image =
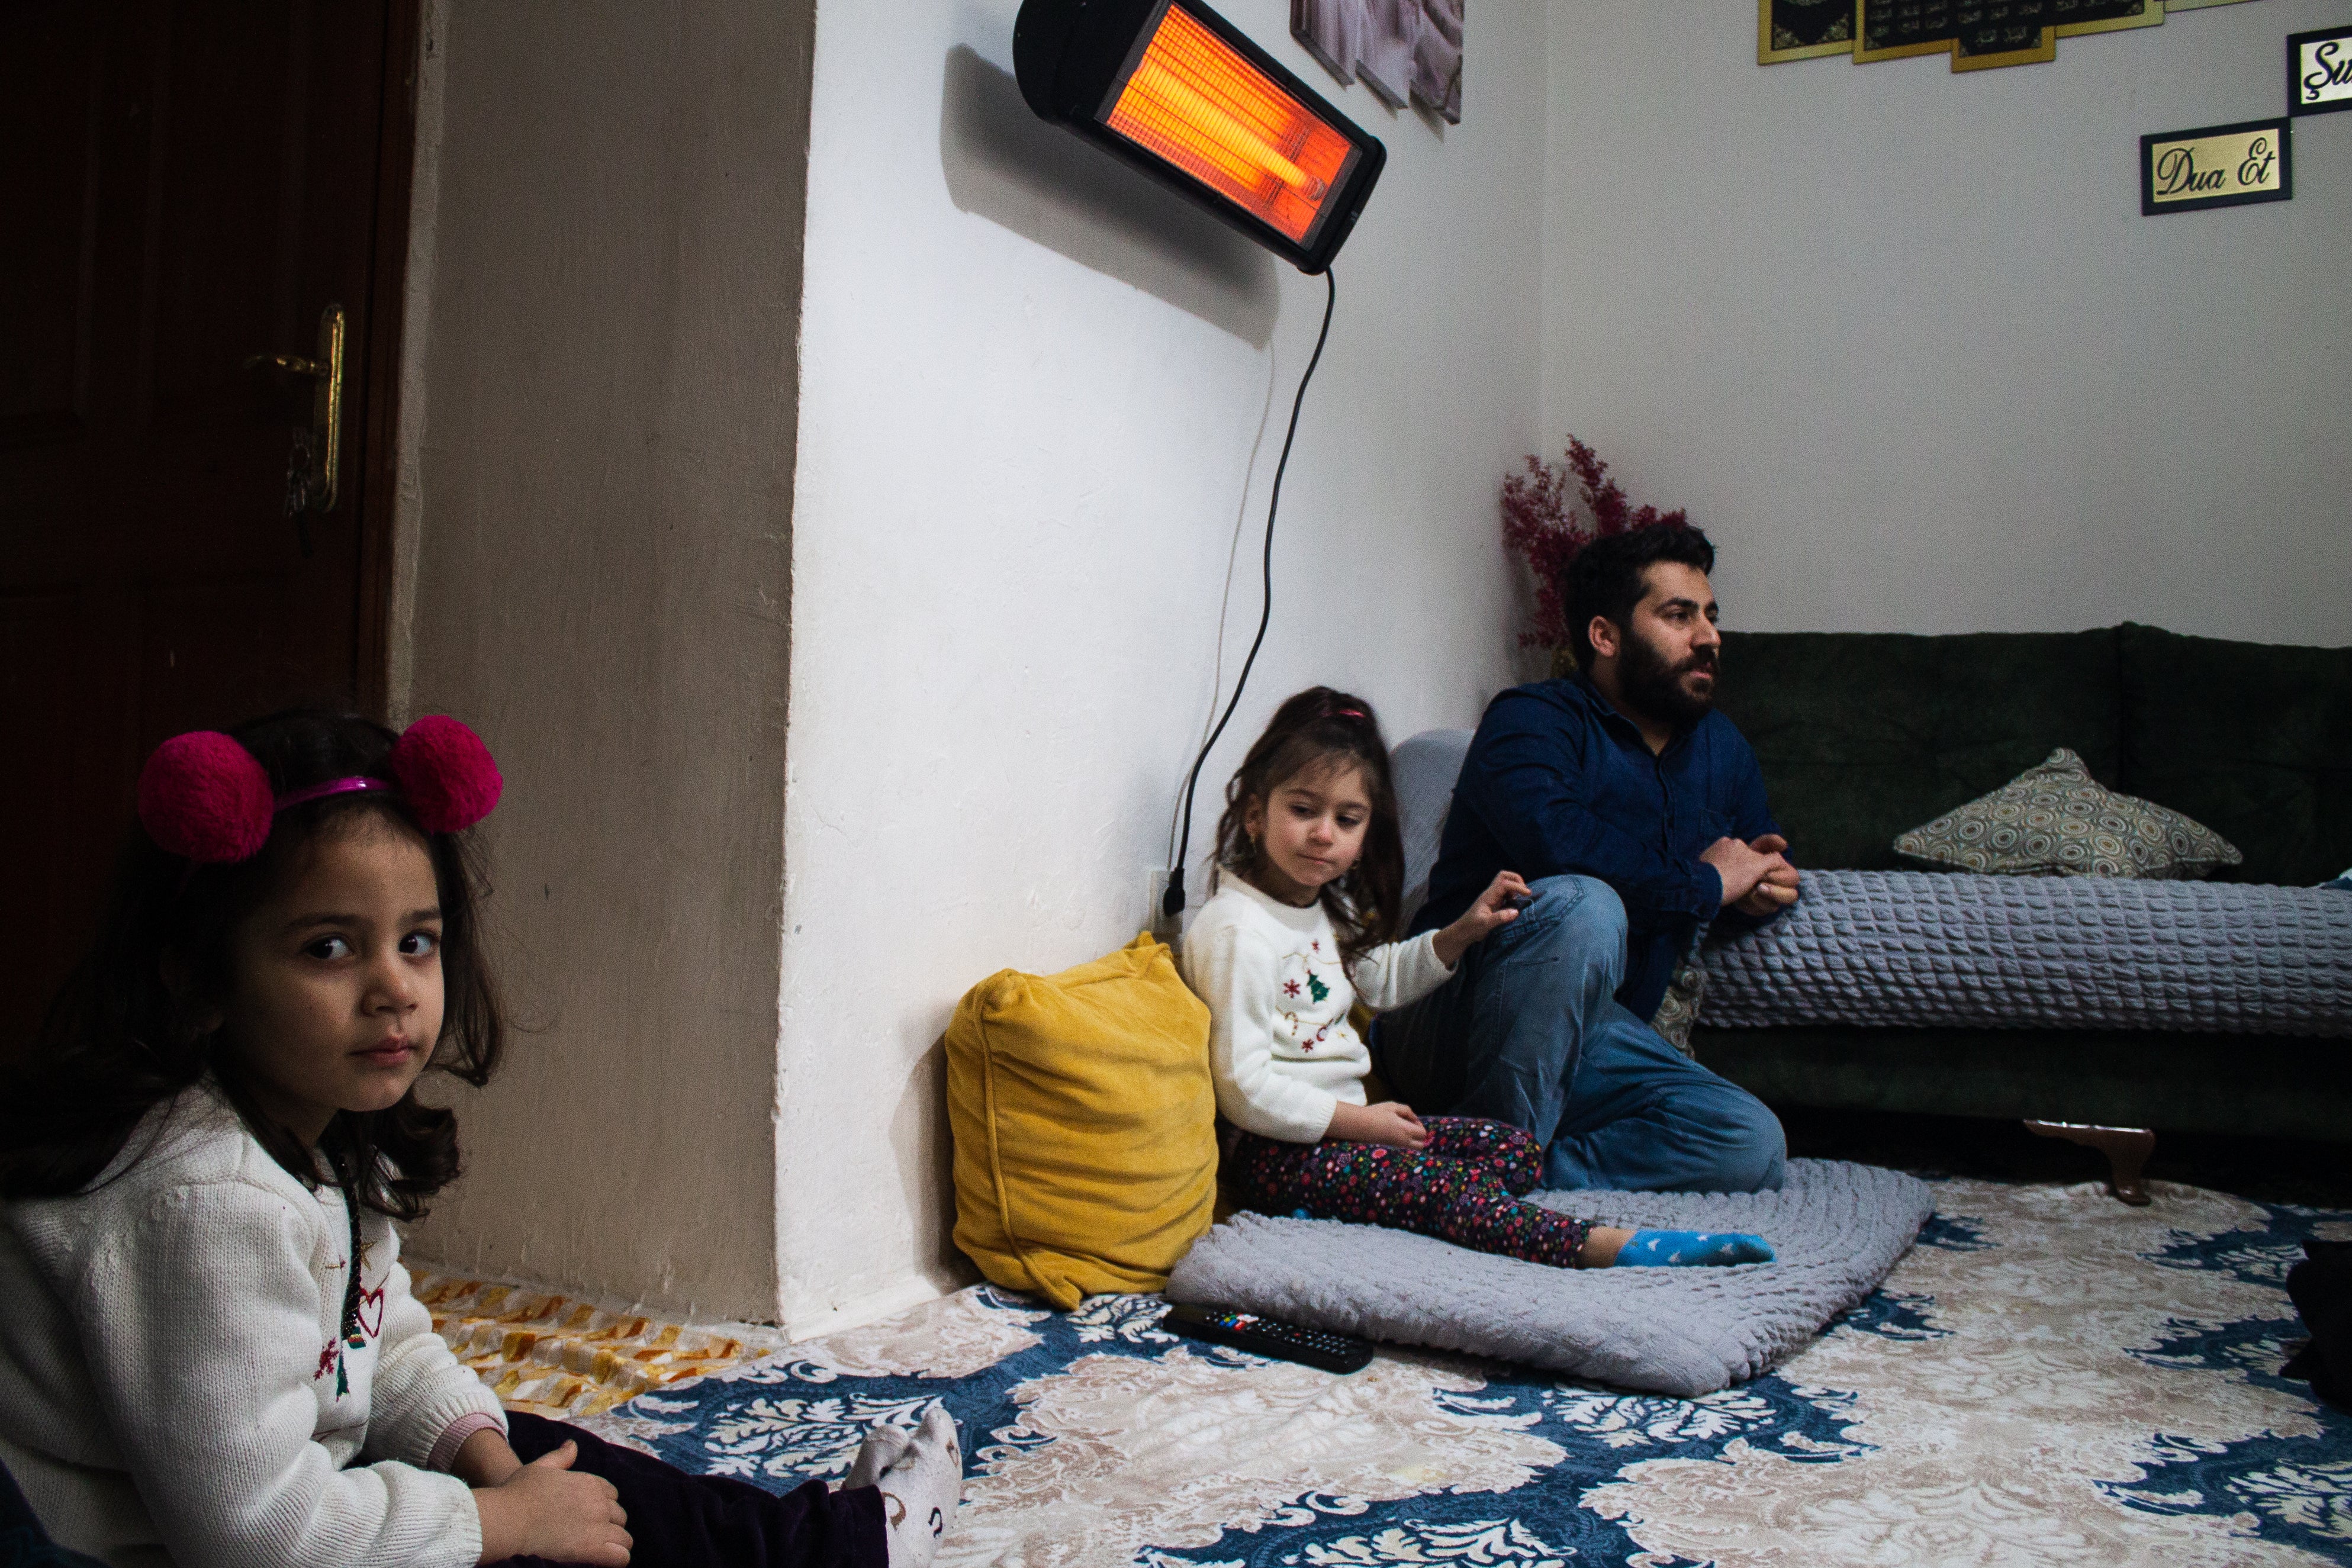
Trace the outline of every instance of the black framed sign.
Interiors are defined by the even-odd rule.
[[[1929,55],[1948,55],[1957,72],[2055,59],[2059,40],[2075,36],[2162,26],[2168,14],[2242,0],[1758,0],[1758,57],[1759,65],[1844,54],[1859,63]]]
[[[2158,26],[2165,21],[2166,6],[2157,0],[1860,0],[1860,34],[1854,58],[1864,61],[1949,53],[1956,71],[2053,60],[2059,37]]]
[[[2282,118],[2142,136],[2140,145],[2140,173],[2144,215],[2293,199],[2289,119]]]
[[[1759,64],[1762,64],[1853,53],[1856,0],[1759,0]]]
[[[2286,40],[2289,111],[2294,116],[2352,110],[2352,26],[2290,35]]]

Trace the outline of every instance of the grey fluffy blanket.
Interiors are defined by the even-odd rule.
[[[1934,1208],[1927,1184],[1899,1173],[1839,1162],[1791,1160],[1783,1190],[1746,1196],[1550,1191],[1534,1196],[1544,1206],[1622,1226],[1751,1231],[1774,1242],[1774,1263],[1732,1268],[1565,1270],[1470,1250],[1400,1230],[1244,1212],[1213,1229],[1181,1260],[1165,1291],[1174,1301],[1230,1307],[1381,1341],[1425,1345],[1552,1369],[1617,1386],[1692,1397],[1759,1375],[1812,1338],[1832,1317],[1866,1297],[1910,1245]]]
[[[2326,1035],[2352,1034],[2352,900],[2336,889],[2103,878],[2007,877],[1952,873],[1809,871],[1801,902],[1768,926],[1704,950],[1706,987],[1699,1021],[1711,1026],[1812,1024],[1894,1027],[2130,1029]]]

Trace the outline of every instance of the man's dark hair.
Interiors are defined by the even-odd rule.
[[[1579,551],[1562,574],[1560,598],[1579,668],[1590,674],[1595,654],[1588,631],[1594,616],[1606,618],[1628,635],[1633,614],[1644,594],[1646,568],[1660,562],[1675,562],[1711,575],[1717,550],[1701,529],[1685,524],[1644,527],[1591,541]]]

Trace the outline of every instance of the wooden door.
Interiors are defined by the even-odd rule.
[[[380,706],[391,418],[413,122],[415,0],[7,0],[0,5],[0,862],[7,870],[0,930],[12,983],[0,988],[0,1051],[22,1041],[92,932],[110,868],[131,825],[136,768],[158,740],[185,728],[220,727],[290,703]],[[287,478],[296,434],[312,423],[313,383],[249,361],[260,355],[316,356],[321,310],[340,304],[347,319],[338,505],[330,512],[289,517]]]

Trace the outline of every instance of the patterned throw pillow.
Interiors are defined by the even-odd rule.
[[[1686,1058],[1695,1058],[1690,1034],[1704,1001],[1706,977],[1700,956],[1699,941],[1696,936],[1690,948],[1678,962],[1650,1027]],[[1703,926],[1697,936],[1706,935]]]
[[[1999,874],[2116,876],[2149,879],[2200,879],[2221,866],[2241,864],[2242,853],[2220,835],[2179,812],[2106,789],[2091,777],[2079,755],[2063,747],[2011,782],[1897,838],[1893,848],[1906,857],[1958,870]]]

